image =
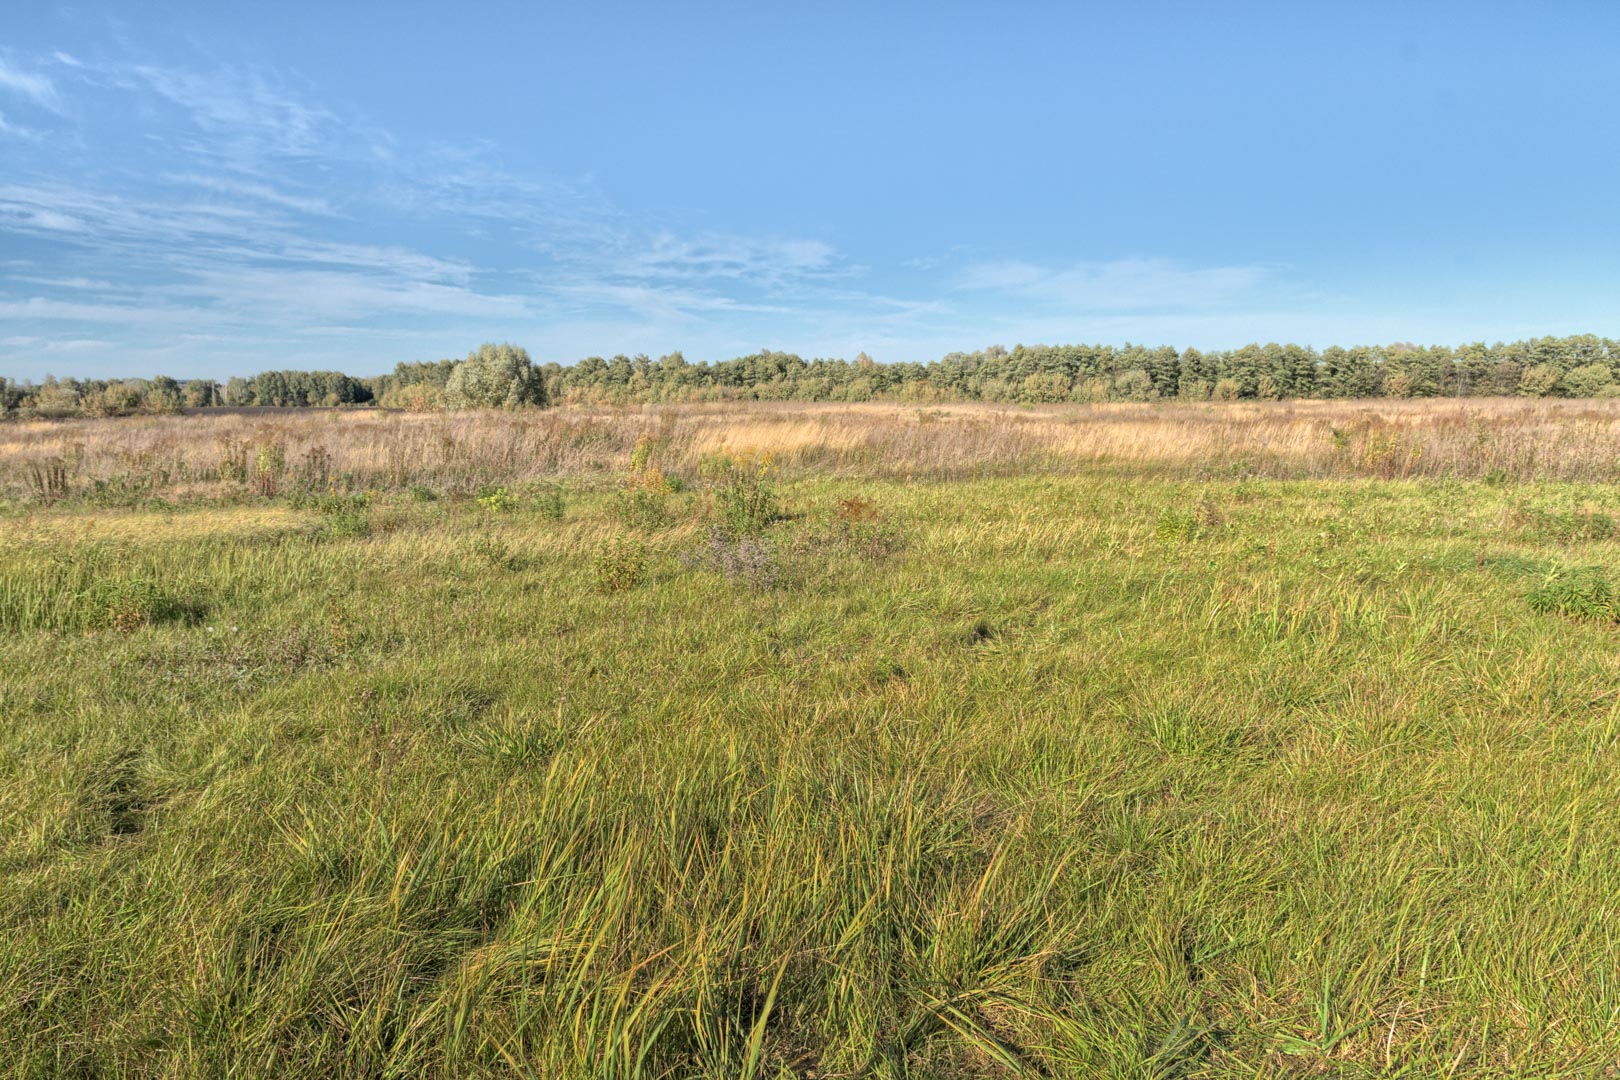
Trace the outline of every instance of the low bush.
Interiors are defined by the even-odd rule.
[[[772,464],[768,456],[758,458],[721,456],[706,461],[703,472],[713,487],[715,518],[720,528],[733,537],[759,534],[782,517],[774,484],[770,479]]]
[[[560,521],[564,519],[565,503],[561,490],[554,487],[548,487],[539,492],[534,501],[535,510],[541,518],[552,521]]]
[[[1218,508],[1207,496],[1195,507],[1188,509],[1170,509],[1160,514],[1155,526],[1155,534],[1161,542],[1172,544],[1200,540],[1214,536],[1222,526],[1223,520]]]
[[[607,594],[621,593],[634,588],[644,581],[648,572],[649,558],[646,545],[639,540],[628,537],[619,537],[611,540],[600,550],[593,564],[593,571],[598,591]]]
[[[664,444],[644,433],[638,439],[632,451],[629,468],[616,502],[616,515],[624,526],[640,531],[652,531],[669,526],[673,516],[668,505],[668,496],[676,489],[656,463],[655,456]]]
[[[334,539],[349,539],[369,536],[372,530],[372,522],[370,512],[360,511],[346,511],[330,515],[324,530],[325,535]]]
[[[515,509],[517,505],[517,498],[504,486],[485,486],[480,489],[477,498],[478,504],[486,510],[495,513],[502,513]]]
[[[564,741],[563,733],[545,721],[506,715],[493,724],[475,727],[461,736],[461,741],[471,749],[508,766],[523,766],[547,759],[560,748]]]
[[[471,550],[475,557],[493,568],[510,572],[514,572],[523,569],[527,561],[508,544],[498,537],[483,535],[474,538]]]
[[[649,532],[665,528],[671,523],[673,516],[669,508],[667,495],[662,491],[636,487],[620,490],[615,501],[615,515],[624,526],[638,531]]]

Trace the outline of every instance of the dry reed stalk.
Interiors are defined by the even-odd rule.
[[[138,483],[152,494],[200,493],[236,481],[229,458],[265,449],[295,471],[301,462],[320,462],[334,483],[350,488],[397,488],[417,483],[452,488],[563,477],[587,480],[616,474],[643,433],[660,440],[663,469],[693,474],[707,456],[769,454],[787,471],[942,479],[1041,470],[1067,471],[1100,467],[1178,475],[1356,476],[1611,480],[1620,475],[1620,403],[1510,399],[1060,405],[1026,408],[972,403],[931,408],[885,404],[734,403],[684,406],[568,407],[548,411],[416,414],[334,410],[24,422],[0,425],[0,493],[29,498],[29,476],[45,465],[67,469],[70,488],[114,482]]]

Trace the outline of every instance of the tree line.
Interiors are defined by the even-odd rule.
[[[523,348],[486,344],[462,359],[401,363],[387,375],[360,378],[334,371],[269,371],[224,382],[165,378],[110,380],[47,379],[38,385],[0,377],[0,414],[15,416],[104,416],[228,405],[296,407],[366,405],[419,410],[564,404],[667,403],[746,400],[1057,403],[1115,401],[1508,396],[1592,398],[1620,395],[1620,342],[1593,334],[1452,347],[1407,344],[1318,349],[1291,344],[1253,344],[1230,350],[1095,345],[991,347],[930,362],[878,363],[862,353],[853,360],[810,358],[770,350],[719,362],[690,362],[679,351],[660,357],[590,357],[573,364],[534,363]]]

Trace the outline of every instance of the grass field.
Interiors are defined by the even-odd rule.
[[[510,418],[188,419],[0,428],[0,874],[0,1069],[17,1076],[969,1077],[1593,1076],[1620,1065],[1620,668],[1616,616],[1620,518],[1611,412],[1503,403],[1476,414],[1178,411],[1074,410],[1024,416],[714,412],[548,417],[577,450],[539,463]],[[1064,454],[1031,441],[1105,422],[1171,431]],[[1200,464],[1172,432],[1226,424]],[[774,465],[717,458],[769,449]]]

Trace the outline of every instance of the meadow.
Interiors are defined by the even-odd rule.
[[[0,424],[0,1073],[18,1076],[956,1077],[1593,1076],[1620,1067],[1620,800],[1614,780],[1620,744],[1620,403],[1478,400],[994,407],[730,405],[456,414],[321,411]]]

